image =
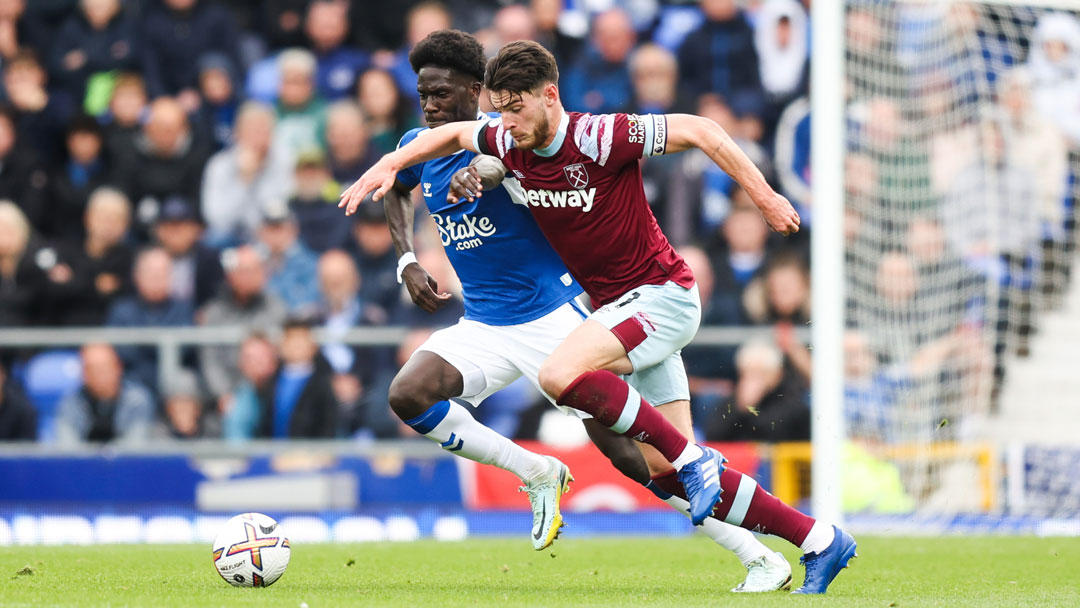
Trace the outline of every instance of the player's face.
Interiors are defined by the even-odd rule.
[[[432,128],[451,122],[475,120],[478,109],[478,101],[481,85],[471,77],[460,74],[450,69],[431,66],[425,66],[419,71],[417,89],[421,106],[427,125]]]
[[[548,117],[546,97],[543,93],[538,95],[531,92],[517,93],[499,91],[491,93],[490,97],[494,108],[501,113],[503,125],[510,133],[519,149],[535,149],[545,147],[552,139],[551,122]]]

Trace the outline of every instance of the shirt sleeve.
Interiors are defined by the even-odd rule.
[[[396,178],[398,182],[409,188],[413,188],[420,183],[424,163],[421,162],[406,168],[399,171]],[[415,128],[405,133],[399,141],[397,148],[401,148],[415,139],[423,129],[421,128]]]
[[[501,118],[495,117],[479,124],[473,135],[473,142],[476,148],[480,153],[498,158],[502,161],[514,144],[513,136],[503,127]]]
[[[657,156],[666,153],[667,133],[666,116],[661,114],[636,115],[619,113],[584,117],[575,130],[575,138],[581,151],[595,160],[599,165],[616,168],[646,156]]]

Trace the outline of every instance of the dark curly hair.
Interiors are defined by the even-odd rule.
[[[432,33],[417,44],[409,54],[410,65],[417,74],[424,66],[432,66],[446,68],[471,77],[482,82],[484,78],[485,58],[483,47],[471,34],[458,30],[440,30]]]

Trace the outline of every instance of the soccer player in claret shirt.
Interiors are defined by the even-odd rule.
[[[710,448],[690,443],[689,389],[679,352],[695,335],[700,319],[700,301],[692,273],[658,228],[642,189],[638,158],[699,148],[746,190],[772,229],[787,235],[798,230],[800,218],[788,201],[769,186],[760,172],[715,122],[691,115],[593,115],[565,112],[560,101],[555,58],[537,43],[524,41],[507,44],[486,66],[484,83],[501,118],[447,124],[387,155],[343,193],[341,204],[351,214],[369,192],[378,200],[394,185],[397,172],[411,165],[466,149],[498,157],[519,183],[538,226],[591,299],[596,311],[561,343],[539,369],[539,384],[562,405],[581,410],[616,432],[649,444],[641,447],[654,474],[653,482],[667,493],[687,496],[692,520],[697,525],[710,516],[750,529],[781,536],[804,550],[805,582],[796,593],[822,593],[855,553],[855,540],[837,527],[818,522],[779,501],[749,477],[725,467],[722,455]],[[639,374],[638,389],[664,387],[676,398],[656,409],[616,374]],[[469,183],[468,187],[477,195],[481,184]]]

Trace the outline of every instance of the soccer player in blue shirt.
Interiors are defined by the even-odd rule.
[[[406,363],[390,387],[390,405],[410,427],[457,455],[508,470],[522,479],[534,513],[533,545],[539,551],[553,542],[563,524],[558,502],[572,479],[566,466],[553,457],[532,453],[476,421],[458,401],[475,405],[523,375],[536,386],[539,367],[561,341],[588,316],[576,298],[583,292],[546,240],[525,206],[510,204],[517,182],[509,176],[504,180],[499,160],[463,151],[400,171],[395,185],[386,196],[386,212],[399,256],[398,274],[416,304],[428,313],[437,310],[451,295],[440,292],[435,280],[417,263],[412,246],[412,190],[419,186],[446,252],[462,283],[466,315],[456,325],[436,332]],[[421,41],[410,54],[410,63],[418,75],[418,91],[428,127],[477,119],[484,64],[483,48],[471,35],[457,31],[438,31]],[[699,529],[736,554],[748,569],[747,579],[737,587],[737,591],[771,591],[789,584],[791,566],[742,529],[711,519]],[[648,466],[633,442],[586,418],[584,424],[594,442],[624,475],[647,486],[650,482]],[[489,177],[484,196],[454,204],[446,202],[452,179],[464,170]],[[687,502],[659,492],[667,503],[686,514]],[[413,129],[402,138],[401,145],[423,136],[427,129]],[[561,407],[571,415],[578,411]]]

